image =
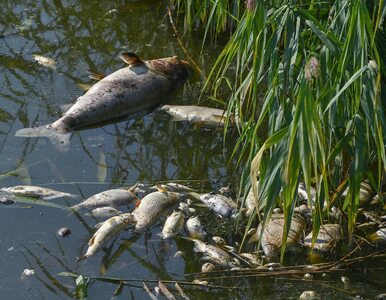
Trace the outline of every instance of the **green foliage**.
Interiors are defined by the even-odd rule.
[[[256,194],[256,204],[264,213],[265,220],[269,217],[274,207],[279,204],[283,209],[288,224],[293,212],[299,180],[304,181],[308,192],[311,185],[317,187],[317,198],[313,212],[314,234],[318,231],[323,218],[323,206],[340,204],[346,213],[349,237],[352,233],[358,207],[360,183],[370,172],[375,179],[376,187],[379,191],[383,172],[386,168],[385,147],[385,121],[384,106],[381,101],[381,84],[385,58],[379,55],[378,46],[384,49],[386,38],[383,29],[383,18],[386,12],[384,1],[267,1],[249,0],[241,7],[238,1],[190,1],[176,0],[178,9],[185,13],[185,24],[191,27],[195,20],[206,23],[207,32],[218,34],[222,30],[231,30],[230,39],[218,59],[208,79],[215,93],[220,85],[228,86],[232,82],[227,108],[242,120],[239,125],[240,139],[233,153],[248,156],[242,183],[246,188],[252,185]],[[340,203],[330,203],[337,198],[332,196],[340,192],[348,185],[349,189],[348,196]],[[257,136],[261,131],[266,132],[267,137]],[[259,189],[255,186],[259,173]],[[235,22],[234,30],[230,25]]]

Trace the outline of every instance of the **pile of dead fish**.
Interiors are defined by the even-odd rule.
[[[225,239],[206,231],[195,209],[197,202],[223,219],[232,222],[240,216],[241,224],[256,210],[252,192],[245,197],[240,209],[235,201],[220,193],[199,193],[190,187],[176,183],[158,184],[152,188],[139,183],[129,188],[122,188],[110,189],[94,195],[70,208],[78,213],[91,214],[94,218],[100,221],[96,226],[96,230],[88,243],[88,248],[85,254],[76,259],[80,260],[87,259],[99,251],[115,236],[124,230],[131,230],[134,234],[138,235],[158,224],[163,223],[162,231],[158,234],[164,239],[178,237],[190,240],[194,245],[194,251],[200,253],[207,262],[202,265],[202,271],[207,272],[219,268],[241,269],[246,268],[255,268],[276,258],[281,249],[286,225],[284,215],[279,208],[275,209],[264,225],[260,224],[248,231],[249,239],[248,251],[244,253],[236,252],[241,244],[227,245]],[[341,225],[342,221],[342,213],[335,207],[330,208],[329,217],[321,226],[317,237],[313,240],[311,229],[311,209],[307,206],[315,202],[316,190],[311,188],[309,195],[305,190],[304,185],[300,183],[298,191],[298,201],[300,205],[296,209],[289,226],[286,244],[286,250],[308,248],[310,253],[330,253],[336,250],[338,244],[343,238]],[[363,235],[371,242],[378,244],[386,243],[386,217],[365,211],[362,207],[358,213],[357,231],[363,231]],[[75,195],[61,192],[46,188],[31,186],[16,186],[1,189],[0,202],[8,204],[13,202],[12,196],[32,197],[49,200],[61,197],[78,197]],[[361,186],[360,200],[362,205],[377,204],[383,195],[374,196],[369,183],[363,182]],[[58,234],[64,236],[70,232],[63,228]],[[257,241],[261,247],[261,251],[256,251]]]

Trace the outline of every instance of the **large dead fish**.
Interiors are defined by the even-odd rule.
[[[138,56],[132,53],[124,53],[119,56],[130,66],[118,70],[102,79],[91,87],[83,96],[79,97],[74,105],[58,120],[50,124],[34,128],[27,128],[21,129],[16,132],[16,136],[27,137],[34,137],[47,136],[56,144],[68,144],[71,132],[114,120],[152,108],[164,101],[167,97],[185,82],[193,72],[191,66],[187,62],[180,59],[176,56],[144,61],[140,60]]]

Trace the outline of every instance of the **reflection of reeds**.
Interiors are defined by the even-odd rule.
[[[59,290],[71,298],[73,296],[69,289],[61,283],[55,278],[53,274],[51,274],[47,267],[42,260],[29,249],[26,247],[24,247],[25,251],[34,261],[34,263],[31,262],[26,254],[22,252],[22,253],[30,267],[36,271],[36,267],[38,267],[42,274],[47,278],[43,279],[44,278],[37,274],[35,275],[38,279],[48,290],[57,295],[59,295]],[[56,261],[60,261],[60,265],[65,265],[58,257],[54,256],[47,250],[43,249],[47,253],[49,253],[51,257],[54,257]],[[69,267],[65,269],[70,269]]]

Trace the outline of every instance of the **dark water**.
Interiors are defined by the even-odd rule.
[[[229,134],[224,144],[223,132],[190,124],[173,122],[169,117],[155,113],[146,116],[76,133],[72,135],[70,150],[65,153],[60,152],[45,138],[16,138],[15,131],[21,128],[50,123],[60,117],[64,105],[73,103],[77,97],[83,94],[82,85],[92,84],[88,70],[110,73],[124,66],[117,55],[123,51],[132,51],[147,59],[175,55],[185,58],[166,16],[165,2],[152,1],[13,1],[2,0],[0,7],[0,147],[0,172],[7,175],[1,178],[1,186],[24,184],[41,185],[86,197],[112,187],[128,186],[140,181],[148,185],[156,182],[179,180],[204,191],[215,190],[227,185],[237,188],[240,173],[231,157],[235,137]],[[201,264],[193,253],[191,242],[178,240],[161,241],[157,234],[161,228],[157,226],[139,238],[133,239],[128,232],[123,232],[105,249],[86,261],[77,264],[74,259],[85,252],[95,220],[88,216],[78,217],[66,210],[32,205],[0,206],[1,231],[0,236],[0,299],[65,299],[74,297],[75,282],[71,279],[57,274],[66,271],[96,277],[101,276],[139,280],[124,286],[119,296],[118,284],[91,280],[88,286],[89,299],[147,299],[141,280],[193,280],[184,274],[199,271]],[[370,266],[365,275],[363,269],[345,275],[351,278],[351,286],[344,286],[340,281],[340,273],[306,282],[300,278],[231,279],[212,281],[230,289],[197,289],[183,287],[193,299],[264,299],[297,299],[303,290],[316,289],[323,298],[347,298],[361,295],[371,298],[378,293],[386,291],[386,280],[383,273],[371,271],[376,266]],[[202,32],[193,32],[186,46],[204,71],[208,73],[224,42],[207,46],[200,56]],[[204,81],[197,74],[175,95],[165,99],[165,103],[182,104],[197,104]],[[206,225],[231,240],[233,236],[230,225],[224,223],[212,214],[203,215]],[[57,64],[57,69],[49,69],[34,62],[31,54],[39,54],[54,59]],[[72,234],[65,238],[58,238],[55,230],[64,226],[71,228]],[[35,275],[22,279],[22,271],[27,268],[35,270]],[[61,201],[56,202],[66,206],[77,202],[70,199],[68,203]],[[184,251],[183,257],[174,257],[175,251]]]

